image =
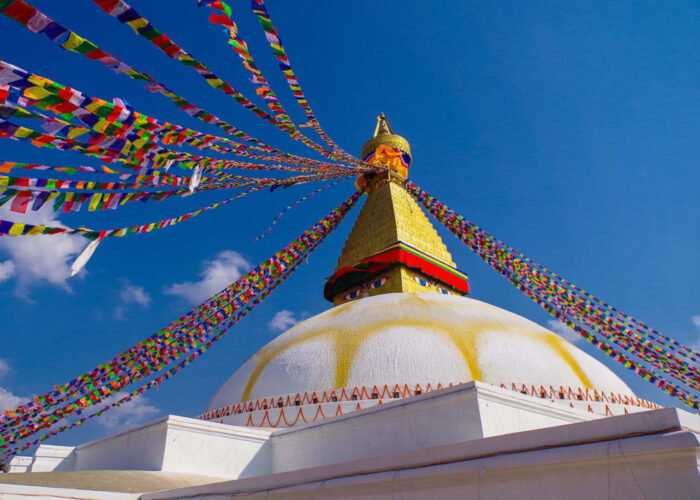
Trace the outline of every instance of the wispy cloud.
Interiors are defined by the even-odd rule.
[[[284,331],[286,330],[300,321],[300,319],[297,319],[292,311],[286,310],[282,310],[277,312],[269,322],[268,326],[271,331]]]
[[[10,409],[15,408],[20,405],[27,402],[27,401],[32,398],[19,396],[7,389],[0,386],[0,412],[6,409]],[[0,379],[12,370],[9,364],[6,360],[0,358]]]
[[[572,329],[563,323],[557,320],[547,320],[547,327],[554,332],[569,342],[574,343],[581,341],[582,337]]]
[[[158,408],[150,404],[150,400],[144,396],[140,396],[118,407],[113,408],[96,418],[100,426],[111,431],[117,431],[139,424],[161,412]],[[128,394],[125,392],[121,391],[106,399],[104,404],[109,404],[122,398]]]
[[[67,291],[71,291],[67,281],[70,276],[70,265],[74,259],[88,243],[85,238],[73,235],[58,234],[49,236],[45,235],[31,236],[19,238],[13,237],[6,237],[0,238],[0,252],[9,255],[10,259],[0,264],[0,282],[14,277],[16,281],[14,292],[17,297],[28,298],[30,287],[45,284],[57,286]],[[0,218],[26,223],[59,226],[63,226],[49,207],[25,214],[11,212],[6,204],[0,208]]]
[[[197,303],[202,301],[226,287],[241,277],[243,273],[248,271],[252,265],[239,253],[231,250],[226,250],[219,253],[214,260],[203,262],[203,269],[200,273],[200,281],[188,281],[173,284],[164,288],[164,293],[179,296],[192,303]]]
[[[23,398],[18,396],[4,388],[0,386],[0,412],[7,409],[12,409],[24,403],[26,403],[29,398]]]
[[[136,304],[144,307],[149,305],[151,301],[150,295],[141,286],[135,285],[125,280],[119,294],[121,304],[116,307],[114,311],[114,317],[117,319],[124,319],[128,304]]]
[[[695,315],[691,317],[691,321],[696,328],[700,331],[700,315]]]
[[[700,315],[695,315],[690,318],[692,323],[696,329],[696,336],[695,341],[691,343],[689,347],[690,347],[697,352],[700,352]]]
[[[120,292],[120,297],[125,304],[134,303],[144,306],[148,306],[151,301],[150,295],[145,291],[143,287],[126,282]]]
[[[0,263],[0,283],[8,280],[14,275],[15,269],[15,265],[12,260],[8,260]]]

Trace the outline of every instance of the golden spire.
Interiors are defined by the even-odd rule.
[[[387,119],[383,112],[377,117],[377,123],[373,137],[377,137],[379,135],[390,134],[394,134],[393,131],[388,123]]]
[[[388,167],[387,171],[366,176],[368,197],[354,225],[342,251],[334,274],[327,279],[323,295],[336,305],[365,296],[399,292],[407,293],[430,292],[462,295],[468,292],[467,277],[456,270],[452,257],[426,215],[405,189],[405,179],[410,161],[410,147],[404,138],[395,134],[389,125],[385,116],[381,114],[378,119],[374,135],[362,148],[362,159],[371,163]]]
[[[361,153],[361,159],[369,164],[384,166],[396,172],[405,179],[412,160],[410,148],[408,141],[402,137],[394,133],[388,122],[386,116],[382,113],[377,119],[377,123],[373,137],[363,145]]]

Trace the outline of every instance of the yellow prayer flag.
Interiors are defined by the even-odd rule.
[[[138,34],[139,34],[139,28],[142,28],[148,25],[148,21],[146,19],[142,18],[138,18],[138,19],[133,20],[126,23]]]
[[[93,113],[96,113],[100,109],[102,105],[97,102],[93,102],[85,106],[85,109]]]
[[[89,206],[89,211],[95,211],[100,200],[101,200],[102,194],[103,193],[96,193],[91,196],[91,200]]]
[[[22,138],[30,136],[33,132],[32,130],[25,127],[20,127],[13,133],[14,137],[18,137]]]
[[[73,139],[83,134],[88,132],[88,129],[80,127],[71,127],[71,128],[68,134],[68,138]]]
[[[215,88],[219,88],[220,86],[224,85],[224,83],[221,79],[215,78],[217,79],[208,79],[206,80],[209,85]]]
[[[26,234],[29,235],[35,235],[42,234],[46,226],[37,225],[39,226],[35,226],[29,230]]]
[[[36,86],[34,87],[30,87],[24,90],[24,96],[29,98],[34,99],[40,100],[47,96],[53,94],[41,87]]]
[[[68,38],[61,46],[66,49],[70,51],[74,51],[74,49],[81,45],[85,40],[74,32],[70,32],[70,34]]]
[[[8,234],[12,236],[18,236],[22,235],[25,225],[24,223],[14,223],[10,228]]]

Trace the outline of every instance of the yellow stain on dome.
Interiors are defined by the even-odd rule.
[[[402,318],[377,321],[363,328],[347,329],[340,333],[344,337],[334,336],[336,356],[336,370],[334,387],[347,387],[353,361],[359,349],[369,337],[393,327],[405,327],[440,332],[450,339],[460,352],[470,372],[471,378],[478,379],[482,376],[475,356],[477,352],[474,339],[479,327],[465,331],[463,327],[460,331],[445,324],[436,324],[431,319],[411,318]]]
[[[336,360],[333,388],[347,387],[353,362],[361,346],[372,336],[390,328],[402,327],[419,329],[431,332],[439,332],[449,339],[459,351],[470,373],[470,377],[475,380],[481,380],[481,372],[478,362],[478,348],[475,339],[485,331],[516,331],[536,341],[543,343],[563,361],[567,364],[585,388],[592,388],[590,380],[580,365],[566,347],[565,341],[552,333],[525,329],[506,323],[494,321],[479,321],[445,324],[450,319],[442,316],[438,318],[395,318],[377,321],[363,327],[324,327],[301,333],[279,345],[275,343],[260,350],[255,356],[257,362],[248,378],[241,400],[248,400],[256,383],[264,370],[275,358],[292,348],[311,340],[327,338],[332,342]],[[347,307],[340,306],[323,314],[334,316]],[[421,297],[411,294],[406,300],[428,302]],[[386,309],[385,305],[377,305],[368,309]]]
[[[538,339],[546,344],[563,359],[578,377],[583,385],[583,388],[589,389],[593,389],[591,381],[568,349],[564,340],[553,333],[547,332],[546,334],[538,336]]]

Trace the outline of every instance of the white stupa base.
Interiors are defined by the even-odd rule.
[[[634,498],[663,499],[700,498],[700,477],[697,466],[699,417],[672,407],[607,418],[595,413],[476,382],[472,382],[289,428],[277,429],[250,428],[171,416],[75,448],[40,446],[34,457],[14,460],[17,468],[31,473],[0,475],[0,498],[132,498],[155,499],[178,498],[245,498],[266,495],[276,498],[413,498],[548,499]]]

